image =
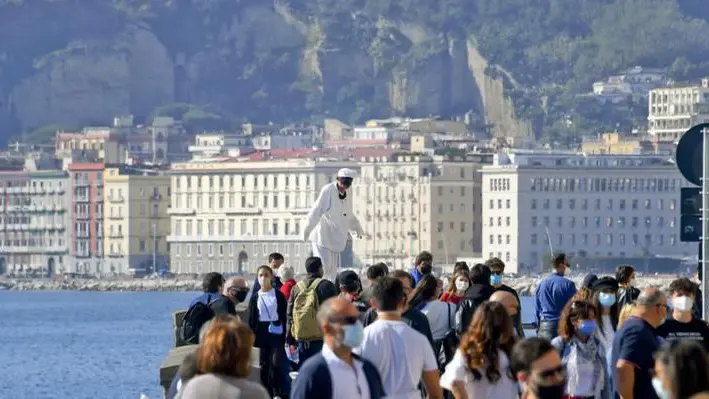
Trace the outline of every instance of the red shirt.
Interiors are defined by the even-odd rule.
[[[290,279],[285,282],[282,286],[280,290],[283,294],[285,296],[286,300],[288,300],[290,296],[291,290],[297,283],[295,279]]]
[[[456,293],[445,292],[439,299],[443,302],[459,305],[462,299],[462,297],[455,294]]]

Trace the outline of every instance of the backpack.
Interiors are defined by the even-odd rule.
[[[319,327],[317,320],[317,315],[319,304],[316,289],[323,278],[316,278],[308,288],[306,281],[301,281],[296,285],[299,289],[298,294],[294,299],[291,332],[294,338],[298,341],[309,341],[322,339],[323,335]]]
[[[189,308],[182,320],[180,328],[180,337],[186,344],[198,344],[200,331],[203,325],[214,317],[214,312],[209,305],[214,302],[212,299],[211,295],[207,295],[207,302],[198,301]]]

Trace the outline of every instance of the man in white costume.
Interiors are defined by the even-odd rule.
[[[312,207],[307,217],[306,226],[303,232],[305,241],[311,241],[313,255],[320,258],[323,265],[324,277],[334,281],[337,274],[337,269],[340,265],[340,254],[345,250],[349,236],[349,231],[354,231],[360,239],[364,234],[360,223],[354,214],[351,195],[348,189],[351,187],[356,172],[348,167],[338,171],[337,180],[324,186]]]

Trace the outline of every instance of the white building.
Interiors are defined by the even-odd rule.
[[[700,85],[690,86],[659,88],[650,91],[648,102],[648,133],[660,142],[675,142],[685,132],[693,126],[700,123],[709,122],[709,78],[704,78]]]
[[[363,240],[354,240],[353,247],[355,259],[365,264],[385,261],[398,270],[410,267],[416,254],[424,250],[431,251],[436,264],[453,264],[458,257],[470,257],[481,250],[480,237],[482,230],[481,224],[480,155],[461,157],[431,156],[413,154],[395,154],[386,156],[370,156],[360,158],[361,176],[354,182],[354,210],[368,236]]]
[[[688,185],[668,158],[658,155],[593,155],[549,153],[496,155],[495,164],[482,167],[483,227],[483,257],[495,256],[505,261],[509,272],[526,270],[539,271],[549,259],[549,253],[559,251],[591,257],[628,257],[643,254],[684,257],[697,255],[696,244],[679,242],[680,187]]]
[[[211,271],[253,273],[259,265],[266,264],[268,255],[273,252],[283,253],[287,263],[298,272],[304,272],[304,261],[310,255],[311,247],[303,241],[302,234],[306,216],[324,184],[332,181],[341,167],[348,167],[358,169],[355,163],[329,160],[307,159],[274,160],[264,161],[216,162],[204,163],[193,162],[174,164],[171,173],[171,206],[168,212],[171,216],[171,233],[169,237],[171,269],[177,273],[201,273]]]

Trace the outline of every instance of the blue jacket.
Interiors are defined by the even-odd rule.
[[[415,288],[418,283],[424,276],[422,273],[421,274],[415,266],[414,268],[409,271],[411,272],[409,272],[412,277],[414,281],[414,284],[412,288]]]
[[[541,321],[558,321],[563,308],[576,293],[576,288],[574,282],[557,273],[554,273],[540,281],[535,293],[535,320],[538,326]]]
[[[290,396],[291,399],[333,399],[332,384],[330,372],[325,359],[321,352],[310,358],[302,365],[296,378]],[[380,374],[374,365],[369,361],[358,356],[353,353],[353,358],[363,362],[363,368],[365,376],[369,386],[370,394],[370,399],[380,399],[386,396]]]

